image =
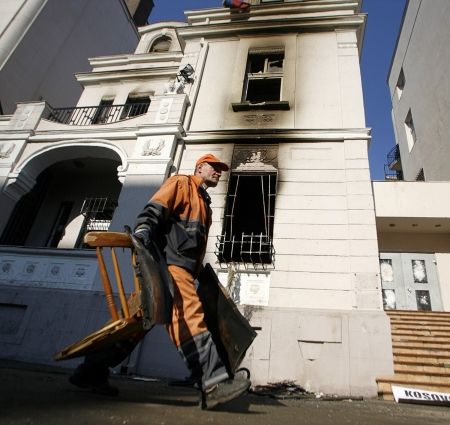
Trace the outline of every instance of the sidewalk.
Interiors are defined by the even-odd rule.
[[[268,397],[249,394],[220,407],[213,411],[201,411],[198,406],[198,394],[194,389],[171,386],[165,381],[148,382],[125,377],[112,377],[111,382],[121,390],[119,396],[113,398],[98,395],[72,387],[67,381],[70,371],[64,369],[0,360],[0,425],[130,425],[172,425],[226,424],[235,425],[276,425],[280,424],[311,425],[338,425],[342,424],[365,425],[448,425],[450,421],[450,408],[440,407],[399,404],[375,400],[353,401],[328,401],[312,399],[288,400],[279,400]]]

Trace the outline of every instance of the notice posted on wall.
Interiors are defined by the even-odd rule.
[[[450,407],[450,393],[444,393],[431,391],[422,389],[408,388],[401,387],[392,385],[392,390],[396,403],[404,403],[423,404],[445,406]]]
[[[223,287],[226,288],[234,302],[239,305],[269,306],[270,274],[264,273],[242,273],[240,272],[236,274],[234,284],[231,288],[228,288],[228,273],[219,271],[217,274],[219,280]]]
[[[260,306],[267,306],[269,302],[270,275],[264,274],[241,274],[240,278],[241,290],[241,304]]]

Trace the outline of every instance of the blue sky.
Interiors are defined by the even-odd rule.
[[[368,17],[361,63],[361,68],[365,103],[366,125],[372,128],[372,140],[369,152],[369,156],[372,180],[384,180],[384,165],[388,151],[392,148],[395,142],[392,125],[390,96],[386,80],[401,21],[406,0],[363,0],[363,12],[368,13]],[[185,21],[183,10],[190,10],[213,7],[221,7],[222,0],[154,0],[155,6],[150,16],[150,23],[164,20]]]

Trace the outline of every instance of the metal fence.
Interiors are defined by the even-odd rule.
[[[52,109],[47,119],[51,121],[64,124],[81,126],[86,125],[104,124],[111,123],[126,119],[132,118],[147,113],[149,106],[149,101],[144,103],[133,103],[118,105],[105,105],[81,107],[76,107],[58,108]]]

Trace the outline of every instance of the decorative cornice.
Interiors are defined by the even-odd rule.
[[[115,70],[87,73],[80,73],[75,75],[77,81],[83,84],[94,83],[109,81],[117,81],[129,79],[134,79],[151,78],[163,76],[167,76],[172,77],[176,76],[179,67],[178,63],[171,66],[167,66],[159,68],[149,69],[137,69],[131,68],[127,70]]]
[[[268,33],[277,33],[293,31],[317,30],[327,30],[341,28],[349,28],[358,29],[365,23],[365,19],[363,15],[349,15],[349,16],[305,18],[301,19],[297,18],[293,19],[286,18],[281,20],[278,16],[271,19],[262,21],[228,22],[219,24],[197,25],[183,28],[178,30],[180,36],[186,39],[191,38],[229,36],[240,34],[249,34],[261,32]]]
[[[30,142],[50,142],[65,141],[75,139],[95,139],[116,140],[135,139],[138,137],[150,135],[159,135],[172,134],[181,137],[185,134],[183,126],[181,124],[154,124],[142,125],[132,127],[112,128],[108,131],[101,129],[96,130],[91,128],[87,129],[72,129],[69,132],[67,129],[55,130],[47,130],[37,131],[35,135],[31,136],[28,140]]]
[[[89,62],[92,67],[110,66],[119,66],[135,64],[157,64],[161,62],[181,61],[183,54],[182,52],[168,52],[166,53],[160,53],[156,54],[152,53],[148,53],[132,54],[122,55],[102,56],[89,59]]]
[[[138,28],[139,33],[141,36],[144,34],[151,32],[156,31],[167,28],[170,29],[174,29],[186,26],[189,25],[185,22],[173,21],[162,21],[164,22],[159,22],[148,25],[141,27]]]
[[[257,19],[263,17],[272,17],[276,15],[308,14],[317,13],[335,12],[341,10],[350,10],[354,13],[359,13],[361,0],[315,0],[309,1],[267,4],[253,5],[248,13],[237,15],[234,10],[230,10],[225,8],[214,8],[189,11],[184,11],[190,25],[196,25],[196,22],[201,23],[209,20],[212,24],[216,20],[234,20],[232,19],[246,20]]]

